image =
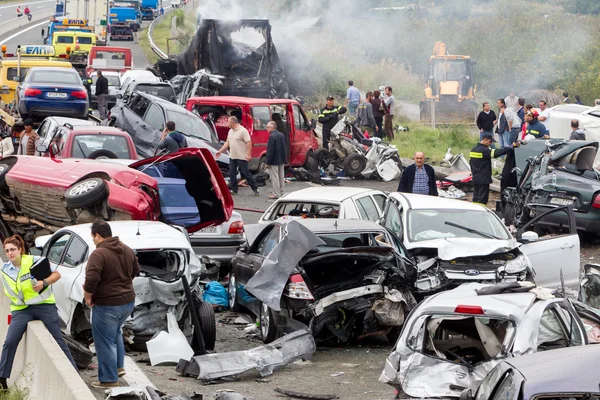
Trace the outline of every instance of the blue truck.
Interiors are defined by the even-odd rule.
[[[142,0],[141,7],[142,19],[145,20],[151,20],[155,19],[158,15],[159,5],[159,0]]]
[[[141,13],[134,6],[128,7],[117,6],[110,9],[110,40],[132,40],[134,39],[132,27],[131,27],[133,23],[140,25]]]

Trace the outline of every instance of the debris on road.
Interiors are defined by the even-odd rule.
[[[239,393],[229,389],[222,389],[224,390],[220,390],[215,393],[215,400],[254,400],[254,397],[249,397],[242,395]]]
[[[151,365],[154,366],[166,363],[176,363],[181,359],[189,359],[194,355],[194,351],[190,345],[185,335],[178,326],[176,316],[171,309],[167,315],[168,333],[164,331],[159,332],[157,335],[146,343]]]
[[[228,309],[228,293],[226,288],[222,284],[217,281],[211,281],[205,285],[202,297],[203,301],[207,302],[215,306],[222,306]]]
[[[275,388],[274,391],[289,397],[298,399],[315,400],[330,400],[339,399],[338,395],[330,394],[310,394],[298,392],[293,391],[279,388]]]

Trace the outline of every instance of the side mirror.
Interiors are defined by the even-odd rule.
[[[48,149],[47,148],[47,147],[41,144],[36,147],[36,151],[40,153],[46,153]]]
[[[20,78],[19,76],[15,76],[11,79],[16,82],[20,82]]]
[[[539,236],[536,232],[530,231],[528,231],[523,233],[519,239],[519,241],[526,243],[529,243],[536,242],[539,240]]]
[[[41,256],[43,251],[43,247],[31,247],[29,253],[32,255],[37,256]]]
[[[250,249],[250,247],[248,243],[247,242],[240,244],[238,247],[238,251],[246,253],[249,253]]]

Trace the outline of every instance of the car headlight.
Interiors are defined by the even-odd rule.
[[[528,268],[528,262],[525,256],[520,256],[512,260],[507,261],[505,265],[505,273],[513,274],[520,273],[524,271]]]

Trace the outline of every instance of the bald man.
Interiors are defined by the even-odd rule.
[[[415,163],[407,167],[402,174],[398,188],[398,192],[418,194],[425,195],[438,196],[434,169],[429,165],[425,164],[425,156],[423,152],[416,152],[414,156]]]

